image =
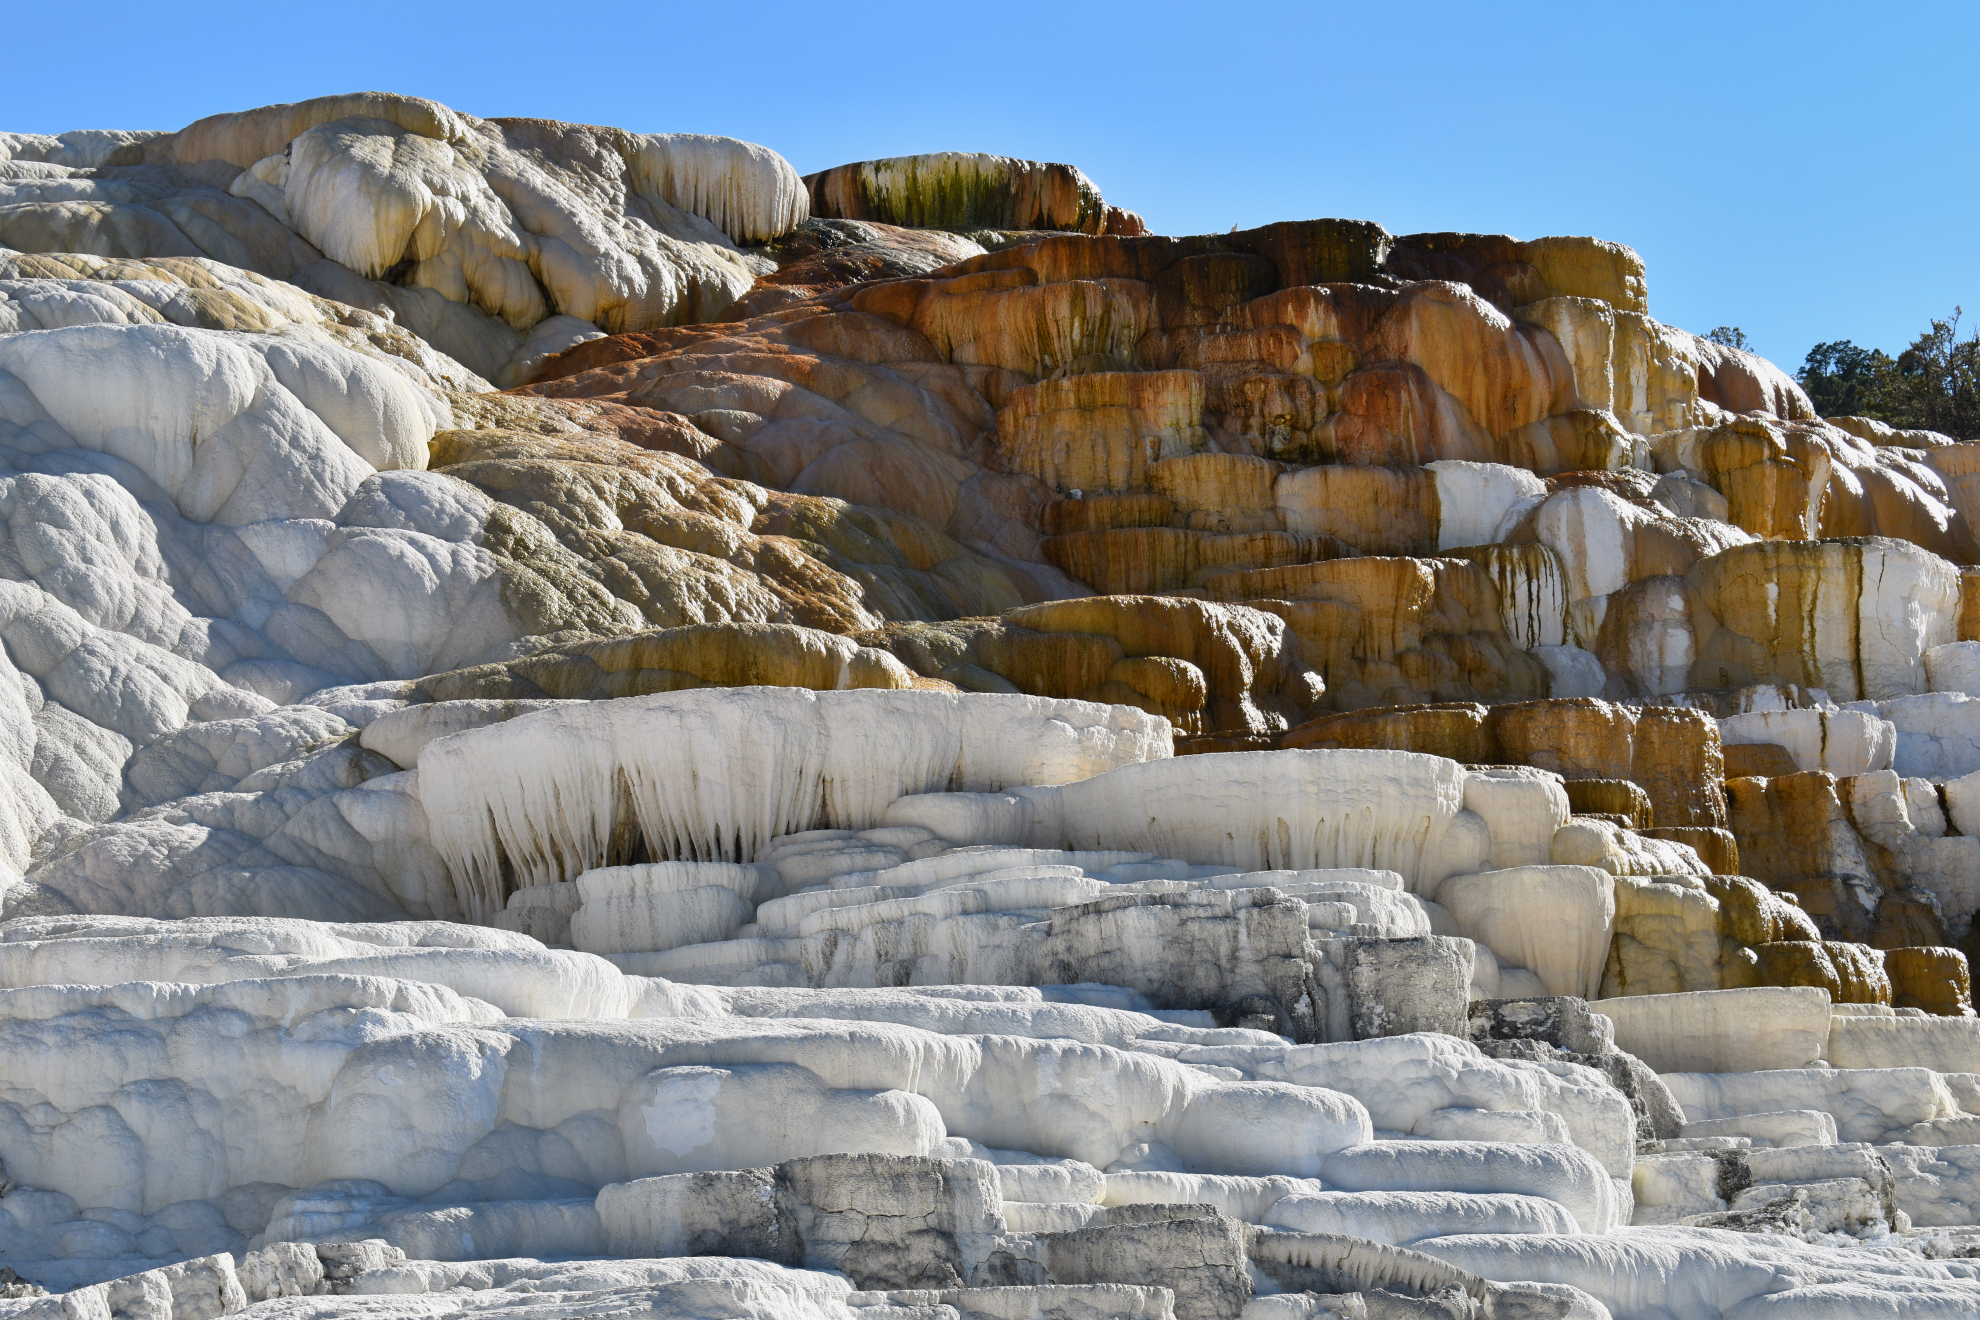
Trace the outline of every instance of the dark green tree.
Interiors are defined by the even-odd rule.
[[[1980,332],[1959,339],[1960,307],[1950,319],[1934,319],[1930,330],[1914,341],[1897,359],[1896,372],[1906,425],[1938,431],[1965,442],[1980,436]]]
[[[1880,350],[1861,348],[1849,340],[1819,343],[1810,350],[1797,377],[1821,416],[1871,416],[1885,421],[1883,398],[1895,370],[1895,361]]]
[[[1706,334],[1705,338],[1720,345],[1750,351],[1750,344],[1748,338],[1740,327],[1722,325],[1713,329]]]
[[[1881,350],[1861,347],[1848,340],[1819,343],[1810,350],[1797,377],[1821,416],[1865,416],[1902,429],[1930,429],[1964,442],[1980,439],[1980,332],[1959,337],[1963,310],[1956,307],[1952,317],[1932,320],[1930,328],[1894,358]]]

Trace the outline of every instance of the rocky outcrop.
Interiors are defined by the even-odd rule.
[[[1052,230],[1131,235],[1148,232],[1138,216],[1103,202],[1098,189],[1075,166],[1022,160],[976,153],[942,152],[841,165],[804,178],[813,214],[822,218],[877,222],[927,229],[1007,231]]]
[[[718,315],[763,273],[736,247],[785,234],[806,217],[809,201],[794,171],[775,153],[752,144],[691,134],[648,135],[541,120],[482,121],[422,98],[363,92],[210,117],[177,132],[129,141],[86,165],[50,164],[6,183],[9,199],[0,245],[28,252],[92,252],[109,258],[205,257],[248,269],[387,316],[490,378],[519,375],[546,346],[565,348],[573,334],[636,330]]]

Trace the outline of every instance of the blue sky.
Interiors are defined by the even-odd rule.
[[[1591,233],[1632,244],[1647,260],[1652,315],[1693,330],[1739,324],[1764,354],[1793,369],[1814,341],[1845,338],[1895,351],[1957,303],[1980,323],[1980,176],[1972,94],[1980,64],[1980,5],[1515,4],[978,4],[420,5],[93,4],[83,25],[64,4],[19,5],[8,19],[13,60],[0,87],[0,128],[46,132],[85,127],[176,127],[208,113],[374,86],[429,96],[478,116],[523,115],[744,137],[776,148],[804,173],[852,159],[957,148],[1072,162],[1161,233],[1188,233],[1324,214],[1376,219],[1395,232]]]

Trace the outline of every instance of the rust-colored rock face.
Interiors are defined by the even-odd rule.
[[[1799,766],[1787,748],[1775,743],[1727,744],[1722,749],[1726,779],[1747,777],[1770,778],[1798,773]]]
[[[1827,990],[1833,1002],[1840,1004],[1892,1004],[1892,983],[1883,966],[1884,954],[1859,944],[1786,941],[1756,946],[1762,985],[1811,986]]]
[[[1182,371],[1103,372],[1050,379],[1014,390],[997,413],[997,434],[991,460],[1001,470],[1031,475],[1053,489],[1107,492],[1150,489],[1149,468],[1162,460],[1205,452],[1210,442],[1203,429],[1203,381],[1197,373]]]
[[[1959,950],[1945,947],[1897,947],[1885,951],[1885,966],[1892,985],[1893,1007],[1917,1009],[1930,1014],[1957,1017],[1970,1016],[1974,1013],[1970,972],[1966,957]]]
[[[1447,703],[1370,709],[1324,715],[1296,727],[1284,736],[1280,745],[1290,748],[1358,748],[1425,752],[1468,763],[1490,763],[1499,759],[1485,729],[1486,706],[1475,703]]]
[[[1649,322],[1634,255],[1594,240],[1514,241],[1448,234],[1393,240],[1374,227],[1312,221],[1201,239],[1042,236],[910,278],[849,284],[728,326],[648,333],[638,345],[584,344],[546,366],[530,393],[676,409],[766,484],[891,511],[929,524],[992,562],[979,571],[1022,599],[1084,587],[1100,594],[1197,593],[1279,615],[1327,686],[1330,708],[1584,695],[1643,702],[1689,691],[1777,682],[1877,700],[1919,688],[1922,652],[1957,636],[1958,583],[1940,557],[1972,558],[1971,541],[1946,481],[1905,457],[1814,419],[1798,390],[1764,362]]]
[[[1870,874],[1861,841],[1850,827],[1838,795],[1834,777],[1820,772],[1800,772],[1772,779],[1733,779],[1727,785],[1730,826],[1741,842],[1741,854],[1746,873],[1778,887],[1788,887],[1808,877]]]

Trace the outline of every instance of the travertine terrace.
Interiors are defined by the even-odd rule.
[[[645,1315],[720,1320],[1280,1320],[1322,1316],[1726,1320],[1980,1315],[1980,1037],[1967,966],[1980,884],[1980,447],[1815,410],[1777,366],[1654,320],[1653,282],[1629,247],[1587,236],[1393,235],[1371,220],[1307,219],[1208,236],[1158,236],[1071,165],[959,152],[850,163],[804,178],[770,148],[725,138],[471,116],[414,96],[364,93],[223,114],[169,133],[0,134],[0,1260],[0,1320],[378,1320]]]

